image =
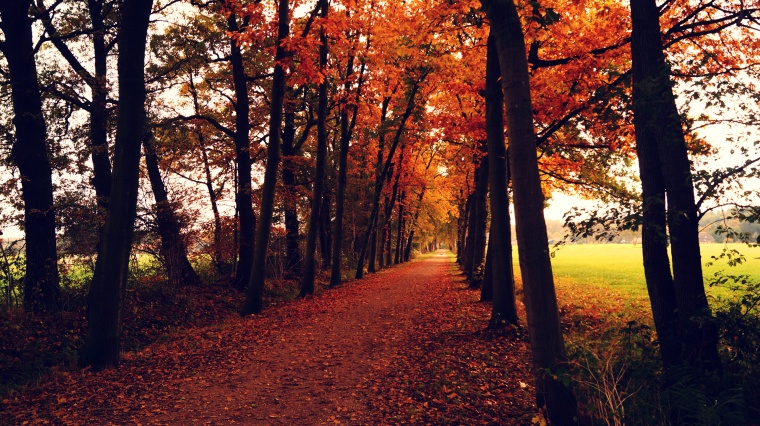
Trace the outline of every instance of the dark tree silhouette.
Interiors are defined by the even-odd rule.
[[[556,368],[565,361],[564,344],[560,324],[548,245],[548,240],[543,210],[543,196],[539,177],[528,66],[524,36],[516,7],[512,0],[484,0],[483,5],[487,13],[499,58],[506,109],[509,146],[509,159],[513,190],[520,265],[536,381],[537,405],[546,408],[550,420],[555,424],[568,425],[577,421],[577,404],[572,391],[561,382],[545,372]]]
[[[230,57],[235,95],[235,129],[234,138],[238,179],[237,191],[235,195],[237,211],[239,216],[238,259],[233,287],[239,290],[244,290],[250,281],[254,250],[254,237],[256,226],[256,218],[252,208],[251,164],[249,135],[250,131],[249,114],[250,107],[246,74],[239,42],[231,37],[230,42]],[[235,13],[231,12],[227,19],[228,27],[231,32],[239,32],[240,30]]]
[[[53,205],[52,173],[46,145],[47,131],[44,119],[32,36],[32,23],[28,13],[32,1],[0,1],[0,25],[5,39],[0,44],[0,49],[7,60],[14,116],[15,136],[10,157],[19,170],[24,204],[24,227],[26,243],[26,273],[24,281],[24,308],[31,311],[57,311],[60,307],[60,292],[55,233],[55,211]]]
[[[303,296],[314,293],[316,243],[322,206],[325,175],[325,166],[327,150],[328,81],[325,77],[319,86],[317,116],[317,145],[315,177],[313,186],[312,205],[309,221],[309,225],[306,244],[306,250],[302,283],[300,294]],[[319,64],[321,71],[327,67],[328,48],[328,39],[323,27],[320,31]],[[329,0],[320,0],[322,10],[320,15],[323,20],[328,16]]]
[[[88,331],[80,357],[80,364],[98,370],[115,366],[119,362],[122,310],[136,210],[140,154],[140,147],[146,132],[144,65],[147,31],[153,0],[134,0],[123,4],[119,36],[118,76],[119,84],[119,109],[115,145],[113,177],[111,193],[102,242],[98,251],[98,256],[89,296]]]
[[[644,220],[643,245],[645,272],[652,308],[666,366],[684,360],[699,369],[715,370],[721,365],[717,350],[718,335],[705,294],[698,236],[698,219],[689,159],[681,122],[672,88],[669,69],[664,56],[659,23],[659,10],[654,0],[631,0],[631,11],[633,28],[631,45],[634,89],[633,96],[634,122],[644,199]],[[673,273],[672,278],[666,248],[668,243],[665,224],[666,217],[671,246]]]
[[[289,5],[287,0],[279,0],[278,9],[278,42],[275,55],[275,63],[271,94],[269,133],[269,141],[267,147],[267,158],[261,198],[261,211],[256,236],[255,248],[250,280],[247,290],[245,303],[241,312],[242,316],[261,313],[263,307],[263,295],[265,276],[266,259],[271,228],[278,168],[280,161],[280,138],[282,126],[283,108],[283,103],[285,92],[285,74],[281,62],[287,55],[283,42],[289,35]]]
[[[490,190],[490,202],[492,215],[490,225],[489,260],[486,265],[490,268],[489,279],[490,288],[485,290],[480,297],[484,300],[492,300],[492,313],[489,327],[500,328],[507,324],[517,324],[518,318],[516,307],[511,249],[511,222],[509,212],[507,154],[504,135],[503,108],[504,103],[500,78],[499,57],[497,53],[494,37],[489,35],[488,42],[486,74],[486,119],[488,175]]]
[[[181,234],[181,226],[175,211],[175,207],[169,199],[167,191],[162,179],[155,147],[150,134],[145,139],[143,144],[145,161],[148,175],[155,202],[156,223],[161,240],[161,254],[163,258],[169,281],[175,285],[200,285],[201,281],[189,261],[187,255],[187,246]]]

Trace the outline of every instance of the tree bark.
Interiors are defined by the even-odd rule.
[[[503,108],[504,102],[500,81],[501,75],[494,37],[490,35],[488,39],[486,78],[486,120],[488,175],[490,190],[490,205],[492,214],[490,226],[491,286],[492,311],[489,328],[501,328],[508,324],[518,324],[514,284],[514,275],[511,254],[511,243],[508,186],[509,179],[507,154],[504,136]]]
[[[470,265],[467,269],[468,271],[468,278],[471,288],[476,288],[481,284],[474,279],[474,274],[482,265],[485,259],[486,245],[486,232],[488,225],[488,212],[487,205],[489,172],[487,152],[487,141],[481,142],[481,151],[485,154],[479,161],[479,166],[476,173],[474,207],[474,215],[473,220],[474,224]]]
[[[93,185],[96,191],[97,203],[104,216],[108,206],[112,180],[111,163],[109,157],[107,134],[108,111],[107,104],[108,89],[107,84],[107,71],[108,49],[105,42],[105,31],[103,8],[103,2],[88,0],[88,4],[92,23],[93,35],[93,57],[95,74],[94,79],[90,87],[92,91],[92,102],[90,114],[91,156],[93,164]]]
[[[402,259],[402,262],[407,262],[410,260],[412,248],[413,238],[414,240],[415,229],[412,227],[409,231],[406,244],[404,246],[404,251]]]
[[[284,217],[286,236],[285,277],[290,278],[302,277],[303,260],[299,246],[300,237],[299,233],[300,223],[297,212],[298,198],[295,170],[295,165],[290,157],[298,155],[294,150],[295,128],[295,111],[291,101],[285,104],[284,121],[284,127],[282,137],[282,154],[284,158],[282,170],[283,189],[284,193],[283,202]]]
[[[470,220],[469,219],[472,213],[472,206],[474,197],[471,193],[466,199],[462,209],[460,211],[460,219],[458,223],[457,256],[457,262],[462,268],[465,263],[467,246],[466,245]]]
[[[5,39],[0,46],[8,64],[8,68],[14,117],[15,137],[11,152],[11,158],[19,170],[24,204],[24,227],[26,243],[25,253],[26,271],[24,282],[24,296],[23,305],[26,310],[38,312],[57,312],[60,308],[60,292],[55,233],[55,212],[53,204],[52,172],[47,152],[47,131],[44,119],[33,45],[32,23],[28,13],[31,1],[0,1],[0,23]]]
[[[555,424],[568,425],[577,421],[577,403],[571,390],[546,372],[557,369],[565,360],[564,344],[561,330],[548,246],[548,240],[543,210],[543,197],[538,169],[528,66],[524,36],[516,7],[512,0],[484,0],[483,4],[491,24],[491,28],[499,59],[506,106],[507,125],[510,148],[509,159],[513,188],[519,257],[536,380],[537,405],[546,409],[550,420]],[[499,189],[492,185],[492,197]]]
[[[314,293],[314,284],[316,264],[315,258],[318,229],[321,215],[325,174],[325,167],[327,151],[327,119],[328,109],[327,100],[328,82],[325,76],[319,87],[317,115],[317,144],[315,177],[313,186],[312,205],[309,221],[309,225],[306,244],[306,251],[303,277],[300,294],[302,297]],[[328,41],[324,28],[320,28],[319,66],[323,73],[327,66],[328,48]],[[329,0],[320,0],[322,9],[320,15],[323,20],[328,16]]]
[[[333,244],[332,249],[332,262],[331,276],[329,286],[334,287],[338,286],[342,279],[341,275],[342,259],[341,251],[344,231],[343,224],[347,170],[347,160],[353,129],[356,122],[358,107],[365,68],[365,64],[362,64],[356,96],[353,108],[352,120],[349,124],[349,106],[347,102],[341,105],[340,118],[340,142],[339,165],[338,182],[336,196],[336,206]],[[353,64],[354,56],[351,56],[347,62],[346,77],[350,76],[353,72]],[[344,89],[347,93],[350,88],[350,82],[346,81],[344,85]]]
[[[371,233],[369,247],[369,252],[367,270],[368,273],[374,273],[378,270],[376,269],[377,249],[378,242],[377,235],[378,237],[377,224],[379,219],[376,216],[375,219],[371,226]]]
[[[102,242],[98,251],[98,256],[89,296],[88,331],[79,360],[81,365],[90,366],[96,371],[115,366],[119,360],[119,348],[123,307],[136,209],[139,174],[140,146],[145,137],[146,127],[144,66],[147,31],[153,0],[134,0],[123,4],[119,40],[118,72],[119,90],[119,109],[116,134],[112,188]]]
[[[404,219],[404,209],[405,193],[403,190],[399,198],[398,209],[397,227],[396,238],[396,249],[394,259],[394,264],[398,264],[402,262],[403,243]]]
[[[249,134],[250,130],[249,115],[250,105],[248,94],[247,80],[240,45],[236,40],[231,38],[230,43],[231,54],[230,58],[235,94],[235,133],[234,138],[238,179],[237,190],[235,196],[237,210],[239,218],[238,259],[235,277],[232,286],[240,291],[244,290],[250,281],[254,251],[254,238],[256,226],[256,218],[253,211],[252,200],[251,165]],[[239,28],[235,14],[231,12],[227,20],[229,32],[239,32]]]
[[[493,299],[493,287],[494,283],[493,276],[493,261],[492,257],[493,253],[493,229],[489,224],[489,231],[490,237],[488,241],[484,269],[484,274],[483,281],[481,285],[481,289],[480,302],[491,302]],[[514,294],[513,290],[512,294]]]
[[[385,147],[385,143],[387,119],[388,110],[391,99],[390,97],[385,97],[382,103],[379,130],[377,159],[375,169],[375,194],[378,204],[380,199],[379,195],[382,190],[384,180],[383,171],[384,165],[383,156]],[[370,216],[370,223],[368,228],[369,242],[369,251],[367,271],[371,273],[377,272],[375,266],[377,247],[377,230],[379,218],[378,219],[379,211]],[[360,264],[362,263],[367,249],[363,247],[360,256]],[[357,268],[356,277],[360,279],[363,272],[363,268]],[[391,174],[393,168],[392,157],[389,156]]]
[[[469,212],[467,217],[466,230],[466,236],[464,240],[464,253],[462,259],[461,268],[465,274],[469,277],[471,273],[471,269],[474,252],[474,244],[476,224],[478,196],[477,191],[475,191],[468,197],[469,207]],[[476,186],[477,184],[477,170],[476,172]]]
[[[332,243],[331,222],[330,218],[331,206],[331,200],[332,198],[330,193],[324,193],[322,204],[322,209],[320,213],[319,239],[320,241],[320,254],[322,262],[322,269],[326,271],[332,267],[332,258],[331,254]]]
[[[382,222],[382,226],[378,226],[383,230],[383,239],[381,242],[381,251],[380,255],[381,261],[381,266],[384,264],[389,267],[393,263],[392,242],[392,238],[391,221],[394,207],[396,204],[401,173],[401,167],[399,167],[398,173],[395,173],[395,179],[392,188],[390,197],[386,196],[385,201],[384,218]],[[392,166],[387,177],[387,184],[390,184],[391,178],[394,173],[392,164]],[[402,150],[399,162],[399,164],[403,164],[403,150]]]
[[[161,238],[161,252],[166,269],[169,282],[175,285],[192,285],[197,286],[201,285],[200,279],[192,267],[187,256],[187,247],[181,233],[180,223],[174,211],[161,176],[156,151],[149,134],[147,135],[143,143],[145,161],[148,175],[156,205],[156,219],[158,231]]]
[[[407,263],[410,259],[415,231],[415,227],[417,223],[422,206],[422,202],[426,189],[427,188],[423,186],[418,196],[417,202],[419,206],[416,210],[413,218],[410,224],[410,230],[405,248],[403,261]]]
[[[289,36],[289,11],[288,0],[279,0],[278,11],[279,23],[274,72],[271,92],[269,141],[267,148],[267,158],[262,195],[260,218],[256,236],[255,250],[250,280],[247,290],[245,303],[241,312],[242,316],[261,313],[263,306],[263,295],[265,276],[266,257],[267,253],[274,206],[274,200],[278,167],[280,159],[280,134],[282,126],[283,104],[285,89],[285,74],[281,62],[285,58],[287,53],[283,45],[284,40]]]
[[[645,229],[650,236],[649,253],[645,252],[645,269],[656,325],[662,346],[663,361],[667,365],[672,363],[678,344],[669,340],[680,335],[681,358],[699,369],[716,370],[722,365],[717,352],[718,333],[705,295],[698,235],[698,220],[689,158],[670,78],[670,73],[663,51],[659,21],[659,11],[654,0],[631,0],[632,28],[632,55],[634,90],[634,122],[642,183],[651,189],[644,192]],[[667,204],[667,226],[669,231],[673,264],[673,277],[671,286],[666,252],[663,247],[667,244],[662,216]],[[678,332],[674,334],[671,325],[673,321],[673,292],[677,311]],[[666,193],[667,203],[663,204],[662,191]]]

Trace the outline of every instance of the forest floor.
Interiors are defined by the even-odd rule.
[[[437,252],[434,256],[384,270],[314,296],[270,308],[261,315],[247,318],[229,318],[211,326],[186,329],[138,352],[126,353],[120,368],[98,374],[85,371],[63,371],[54,373],[41,383],[23,388],[0,401],[0,424],[271,424],[294,425],[331,424],[530,424],[536,412],[533,397],[528,341],[521,331],[512,329],[499,332],[486,330],[491,305],[478,302],[479,292],[468,289],[449,252]]]

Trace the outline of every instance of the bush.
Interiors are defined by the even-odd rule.
[[[731,297],[717,297],[715,316],[720,332],[720,350],[726,369],[726,375],[743,388],[744,400],[748,403],[747,412],[757,412],[760,408],[760,283],[752,282],[747,276],[741,275],[734,276],[721,274],[717,274],[712,284],[726,287],[731,290]]]

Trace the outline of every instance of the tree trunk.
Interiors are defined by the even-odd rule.
[[[410,260],[413,242],[415,231],[414,227],[416,226],[419,215],[422,208],[422,202],[427,187],[423,187],[418,196],[417,202],[419,206],[415,212],[414,217],[410,223],[410,230],[404,253],[403,262],[407,262]]]
[[[320,254],[322,262],[322,270],[329,270],[332,266],[331,245],[332,247],[331,220],[331,194],[326,193],[323,198],[320,223],[319,235],[320,241]]]
[[[384,228],[385,238],[385,250],[384,248],[385,256],[385,265],[390,266],[392,263],[392,237],[391,224],[389,220]]]
[[[461,268],[465,274],[469,277],[471,272],[470,267],[471,269],[473,258],[475,233],[477,210],[477,195],[474,191],[468,198],[470,204],[466,227],[466,234],[464,248],[464,255],[463,253]]]
[[[490,205],[492,214],[490,226],[490,246],[489,250],[491,274],[490,300],[492,300],[492,312],[489,327],[498,328],[518,323],[514,285],[514,275],[511,254],[511,243],[508,186],[509,179],[507,154],[504,137],[503,104],[502,88],[500,84],[501,72],[499,66],[499,60],[493,36],[489,36],[488,41],[486,79],[486,119],[488,175],[490,190]]]
[[[309,221],[309,225],[306,244],[306,251],[303,277],[300,294],[302,297],[314,293],[314,286],[316,263],[315,258],[318,229],[321,216],[325,175],[325,167],[327,151],[327,127],[328,101],[327,97],[328,85],[326,76],[319,86],[317,116],[317,144],[315,177],[313,186],[312,205]],[[320,28],[319,66],[323,73],[327,66],[328,46],[327,36],[323,28]],[[320,0],[322,9],[320,18],[325,19],[328,13],[328,0]]]
[[[235,195],[236,205],[239,217],[238,258],[235,279],[232,286],[240,291],[244,290],[250,281],[254,250],[254,237],[256,226],[256,220],[252,205],[251,165],[249,135],[250,131],[249,114],[250,107],[246,75],[239,42],[231,38],[230,43],[232,75],[235,93],[235,132],[234,139],[236,154],[235,160],[237,165],[238,181],[237,190]],[[229,30],[234,33],[239,31],[237,19],[234,13],[230,13],[227,21]]]
[[[387,118],[388,109],[391,98],[386,96],[382,104],[379,131],[377,159],[375,170],[375,197],[379,204],[379,195],[382,190],[384,179],[383,172],[384,164],[383,157],[385,146],[385,142]],[[377,232],[379,211],[373,211],[370,218],[370,225],[368,229],[369,239],[369,254],[367,272],[372,273],[376,272],[375,266],[377,247]],[[366,252],[366,248],[362,248],[360,255],[360,264],[362,262]],[[357,268],[356,277],[360,279],[363,272],[363,268]],[[389,156],[389,162],[393,159]],[[373,210],[377,210],[373,204]],[[390,163],[392,171],[393,164]]]
[[[377,223],[378,219],[376,218],[373,226],[372,224],[372,228],[370,240],[370,246],[368,260],[367,273],[375,273],[377,269],[376,270],[377,248],[378,243],[377,234],[378,234],[377,227]]]
[[[341,281],[342,254],[341,251],[343,239],[343,223],[346,185],[347,177],[347,162],[350,139],[348,117],[348,105],[342,105],[340,116],[340,137],[339,166],[336,196],[334,234],[332,250],[332,261],[331,276],[329,286],[334,287],[338,286]],[[346,83],[346,90],[348,90],[349,83]],[[353,113],[356,114],[356,106]],[[349,70],[351,69],[349,60]]]
[[[2,52],[7,60],[14,117],[15,140],[12,146],[11,158],[19,170],[24,204],[24,225],[26,244],[25,251],[26,273],[24,281],[24,308],[30,311],[43,312],[57,312],[60,308],[60,293],[55,234],[55,213],[53,203],[52,169],[48,158],[46,140],[47,134],[43,113],[33,46],[32,23],[28,14],[31,1],[13,1],[0,4],[0,23],[5,39],[2,45]]]
[[[468,278],[471,288],[476,288],[481,284],[474,279],[474,274],[482,265],[485,259],[486,245],[486,232],[488,225],[488,211],[487,206],[489,170],[488,167],[488,157],[485,155],[479,160],[479,166],[476,173],[474,207],[474,216],[473,220],[474,224],[471,255],[471,263],[468,269]],[[487,141],[483,141],[481,145],[481,151],[486,154],[487,148]]]
[[[387,258],[387,254],[386,250],[388,245],[388,230],[386,226],[381,226],[379,231],[380,235],[379,250],[378,259],[380,270],[388,266]],[[386,196],[386,204],[389,200]],[[380,221],[384,223],[384,220]]]
[[[79,360],[81,365],[90,366],[96,371],[115,366],[118,362],[122,315],[136,209],[139,174],[140,148],[146,132],[144,65],[147,31],[153,0],[134,0],[123,4],[119,37],[118,73],[119,89],[119,109],[116,134],[112,188],[102,242],[98,251],[98,256],[89,294],[88,331]]]
[[[676,329],[677,325],[677,311],[674,286],[669,259],[666,220],[665,188],[657,153],[656,139],[649,134],[660,129],[646,129],[646,122],[652,120],[654,111],[650,110],[648,105],[641,105],[640,85],[634,84],[634,124],[636,136],[636,146],[642,187],[643,207],[642,236],[642,248],[645,277],[664,366],[669,370],[680,363],[680,344]],[[632,48],[637,61],[633,62],[634,79],[640,78],[641,73],[638,69],[643,65],[638,59],[641,44],[650,44],[651,40],[643,39],[640,35],[638,12],[632,3],[635,31],[632,38]]]
[[[415,228],[411,228],[409,232],[407,239],[407,242],[404,247],[404,252],[402,260],[402,262],[407,262],[410,260],[412,248],[413,240],[415,232]]]
[[[278,40],[275,57],[275,63],[271,94],[269,142],[267,149],[267,159],[262,194],[260,218],[256,236],[255,249],[250,281],[247,290],[245,303],[241,312],[242,316],[261,313],[263,307],[263,295],[265,276],[266,257],[267,253],[274,206],[274,200],[278,167],[280,159],[280,134],[282,126],[283,101],[285,89],[285,74],[281,62],[287,55],[283,44],[289,33],[289,13],[288,0],[279,0],[278,13],[279,20],[278,27]]]
[[[460,215],[460,219],[458,223],[459,229],[458,229],[457,252],[457,262],[462,268],[465,263],[466,257],[468,232],[470,220],[469,219],[472,214],[473,196],[471,193],[466,199]]]
[[[158,231],[161,238],[161,253],[163,257],[169,282],[175,285],[201,285],[200,279],[192,267],[187,256],[187,248],[181,233],[180,223],[174,212],[172,203],[168,200],[168,195],[161,176],[156,151],[152,143],[150,134],[143,141],[144,153],[147,171],[156,205],[156,219]]]
[[[294,170],[295,163],[289,158],[298,154],[294,151],[295,127],[295,116],[294,105],[289,102],[285,105],[284,122],[284,127],[282,135],[282,152],[284,159],[282,173],[284,197],[283,205],[286,236],[285,234],[286,244],[285,277],[290,278],[301,277],[303,263],[299,243],[300,238],[299,233],[300,222],[297,214],[298,196],[296,184],[296,178]]]
[[[662,344],[664,363],[671,364],[676,343],[668,340],[676,336],[672,332],[673,311],[669,269],[667,269],[667,252],[663,253],[664,225],[662,218],[662,189],[667,193],[667,220],[673,259],[673,284],[681,345],[683,349],[682,358],[698,369],[716,370],[722,365],[717,352],[718,333],[705,295],[698,235],[698,220],[689,160],[680,117],[676,105],[668,68],[663,52],[659,22],[659,11],[654,0],[631,0],[633,30],[632,35],[632,57],[634,81],[634,120],[642,184],[646,181],[651,190],[645,196],[645,204],[654,223],[646,224],[654,238],[660,240],[651,243],[653,252],[648,265],[645,256],[645,265],[653,269],[647,276],[654,316]]]
[[[93,44],[95,79],[94,84],[90,85],[92,92],[92,110],[90,114],[90,127],[93,170],[93,185],[96,192],[97,202],[104,216],[107,208],[110,195],[112,177],[107,138],[107,124],[108,118],[107,97],[108,93],[107,82],[107,69],[108,49],[105,43],[105,31],[102,3],[89,1],[93,33]]]
[[[550,420],[555,424],[566,425],[575,423],[577,416],[577,403],[571,390],[545,371],[555,369],[565,362],[565,355],[550,259],[546,227],[543,210],[543,197],[538,169],[529,76],[524,37],[515,5],[512,0],[483,0],[490,23],[499,58],[505,101],[510,154],[509,159],[513,187],[520,265],[536,381],[537,405],[546,409]],[[499,189],[493,185],[492,195]]]
[[[494,235],[492,226],[489,225],[489,231],[490,237],[488,241],[484,268],[484,274],[483,281],[481,285],[481,289],[480,302],[491,302],[493,299],[493,287],[494,283],[493,276],[493,261],[492,257],[493,253],[493,237]],[[513,281],[511,285],[514,285]],[[513,290],[512,294],[514,294]]]
[[[338,181],[336,197],[336,212],[332,253],[332,259],[333,261],[329,286],[334,288],[341,283],[341,274],[342,258],[341,251],[343,240],[343,223],[348,152],[353,129],[356,122],[358,108],[365,67],[366,65],[362,64],[353,112],[352,120],[349,125],[348,103],[341,104],[340,121],[340,142],[339,165]],[[353,63],[354,57],[350,56],[347,64],[346,77],[350,76],[353,72]],[[350,83],[348,80],[343,87],[347,93],[350,88]]]
[[[404,207],[405,193],[403,190],[399,198],[398,211],[396,241],[396,249],[394,259],[394,264],[398,264],[402,262],[403,242],[404,218]]]
[[[399,172],[395,174],[395,180],[393,184],[390,197],[386,196],[385,201],[384,218],[382,222],[383,239],[381,242],[381,252],[380,256],[381,260],[381,267],[383,263],[387,266],[392,265],[392,238],[391,221],[394,207],[396,203],[400,178],[401,174],[401,170],[399,167]],[[390,183],[391,177],[394,173],[392,167],[388,175],[387,183]],[[402,149],[401,157],[399,164],[403,163],[403,151]]]
[[[105,42],[105,29],[102,3],[90,1],[88,3],[93,32],[93,42],[94,80],[90,87],[92,94],[92,102],[90,114],[91,157],[93,165],[93,178],[92,183],[95,189],[98,204],[104,219],[110,195],[112,177],[108,148],[107,131],[108,112],[107,103],[108,90],[107,85],[107,69],[108,49]]]

